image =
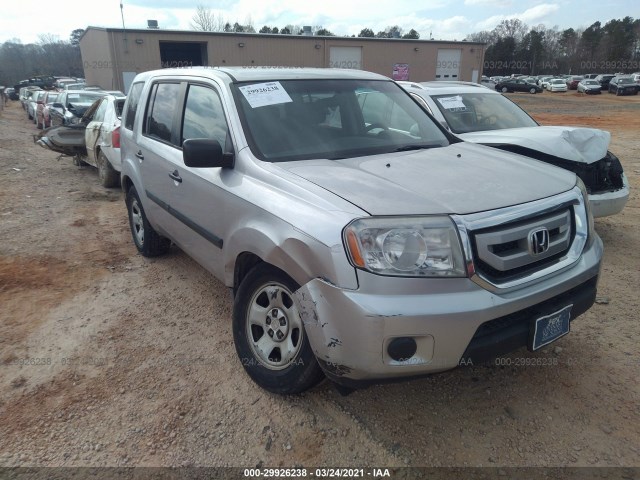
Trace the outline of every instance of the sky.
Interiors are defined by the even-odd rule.
[[[418,31],[422,39],[451,40],[463,40],[468,34],[492,29],[504,19],[517,18],[531,27],[541,24],[549,28],[557,25],[560,30],[584,28],[599,20],[603,25],[609,20],[630,16],[635,19],[640,17],[640,0],[541,0],[537,1],[507,0],[385,0],[326,0],[313,2],[297,0],[200,0],[192,1],[166,0],[122,0],[125,28],[146,28],[148,18],[157,20],[161,29],[189,30],[197,5],[202,5],[231,23],[252,23],[257,31],[264,25],[283,27],[287,24],[321,26],[340,36],[356,35],[365,27],[377,32],[395,24],[407,32],[412,28]],[[61,0],[53,6],[45,6],[41,0],[12,1],[3,8],[0,20],[0,42],[17,39],[25,44],[39,42],[43,33],[50,39],[67,40],[74,29],[92,26],[121,28],[123,24],[119,0]]]

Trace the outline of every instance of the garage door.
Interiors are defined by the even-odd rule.
[[[330,59],[329,68],[362,69],[362,47],[330,47]]]
[[[459,80],[459,74],[461,58],[461,49],[438,49],[438,53],[436,69],[436,80]]]

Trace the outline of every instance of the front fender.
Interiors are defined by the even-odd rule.
[[[225,240],[224,263],[224,280],[226,285],[230,286],[234,285],[234,275],[236,259],[242,254],[248,252],[257,256],[266,262],[284,271],[300,285],[304,285],[314,278],[321,278],[328,283],[335,284],[347,289],[357,289],[357,279],[355,270],[349,263],[341,243],[329,247],[279,219],[274,223],[272,218],[270,222],[256,221],[237,229]]]

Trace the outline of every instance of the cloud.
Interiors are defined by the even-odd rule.
[[[560,6],[557,4],[541,4],[527,10],[518,17],[524,22],[529,24],[538,23],[543,21],[553,14],[560,10]]]
[[[519,19],[524,23],[530,25],[537,25],[544,22],[552,15],[560,10],[560,6],[556,4],[541,4],[528,9],[521,13],[516,13],[508,15],[504,14],[492,16],[478,23],[476,30],[491,30],[504,20],[511,19]]]
[[[502,7],[508,7],[512,6],[512,0],[464,0],[464,5],[469,6],[481,6]]]

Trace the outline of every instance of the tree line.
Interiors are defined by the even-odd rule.
[[[484,31],[468,35],[465,40],[487,43],[483,73],[490,76],[520,73],[533,75],[548,74],[625,73],[640,71],[640,20],[627,16],[622,19],[613,19],[603,24],[598,21],[583,29],[569,28],[561,31],[557,26],[550,28],[540,25],[531,28],[517,19],[504,20],[491,31]]]
[[[256,33],[256,30],[250,17],[242,24],[236,21],[233,24],[229,21],[221,14],[216,15],[211,9],[202,5],[198,5],[191,22],[191,28],[196,31],[215,32],[235,32]],[[414,29],[410,29],[408,33],[403,33],[403,31],[398,25],[388,27],[384,30],[374,33],[372,29],[366,28],[362,29],[356,37],[389,38],[419,39],[421,35]],[[282,27],[263,25],[257,32],[262,34],[303,35],[304,31],[303,27],[299,25],[289,24]],[[335,36],[337,35],[322,26],[311,26],[311,34],[318,36]]]
[[[23,44],[17,39],[10,40],[0,44],[0,84],[10,88],[21,80],[40,75],[48,75],[78,77],[84,76],[79,44],[79,39],[84,30],[76,29],[71,34],[68,41],[60,41],[57,36],[48,34],[40,35],[37,43]]]

